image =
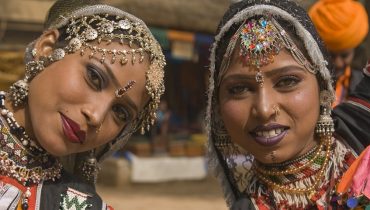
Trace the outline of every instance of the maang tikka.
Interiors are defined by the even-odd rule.
[[[240,44],[239,57],[245,66],[249,67],[252,70],[256,71],[255,78],[256,82],[262,86],[263,86],[264,78],[260,68],[274,62],[274,57],[279,54],[284,47],[290,51],[293,57],[298,63],[306,68],[310,72],[314,74],[317,72],[316,68],[309,62],[298,48],[290,37],[280,25],[273,17],[264,16],[258,19],[249,19],[242,23],[235,34],[231,38],[222,61],[218,81],[221,81],[222,76],[224,75],[230,64],[231,58],[238,43]]]

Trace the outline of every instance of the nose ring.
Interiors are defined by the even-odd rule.
[[[95,132],[98,133],[101,131],[102,123],[100,123],[99,127],[97,127]]]
[[[273,108],[275,115],[276,116],[278,116],[280,113],[280,109],[278,105],[274,105]]]

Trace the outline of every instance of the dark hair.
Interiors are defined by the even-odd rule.
[[[329,69],[332,70],[332,65],[329,58],[329,55],[313,24],[306,11],[296,3],[292,1],[287,0],[271,1],[260,0],[248,1],[244,0],[231,5],[221,20],[218,26],[216,34],[218,34],[225,24],[231,19],[239,12],[244,9],[252,6],[261,4],[266,5],[271,5],[279,8],[287,12],[297,19],[304,28],[310,33],[317,43],[323,55],[325,60],[329,62]],[[243,22],[239,22],[233,24],[224,34],[221,39],[215,51],[215,75],[218,75],[223,57],[231,38],[236,32],[242,23]],[[293,24],[279,17],[274,17],[279,23],[286,31],[290,36],[298,47],[308,60],[310,60],[307,50],[300,38],[297,34]],[[320,74],[316,74],[319,83],[320,89],[327,89],[326,84]],[[214,78],[217,80],[217,77]]]

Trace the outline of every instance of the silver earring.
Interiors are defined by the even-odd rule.
[[[315,132],[320,136],[325,136],[332,135],[332,134],[334,131],[334,123],[332,117],[331,119],[330,111],[325,107],[323,107],[323,108],[318,121],[316,125]]]
[[[29,81],[42,71],[43,71],[45,67],[45,62],[43,60],[40,60],[36,61],[31,61],[26,64],[26,77],[28,78],[28,82]]]
[[[334,98],[330,92],[326,90],[324,90],[320,92],[320,105],[322,109],[321,110],[320,114],[319,119],[316,125],[315,132],[320,136],[326,136],[331,135],[334,131],[334,123],[330,113],[331,102],[332,102]]]
[[[31,52],[31,53],[34,59],[37,55],[37,49],[35,48],[33,48]]]
[[[97,180],[97,176],[99,171],[99,168],[97,160],[95,156],[95,151],[93,150],[95,149],[91,150],[89,155],[87,156],[82,165],[82,169],[83,173],[82,175],[85,179],[87,181],[91,183],[95,184]]]
[[[28,85],[27,78],[24,78],[26,79],[16,81],[13,85],[10,86],[10,90],[9,92],[10,98],[13,103],[14,107],[18,107],[24,104],[27,98],[28,94]]]
[[[65,52],[62,48],[59,48],[55,49],[52,53],[50,61],[53,62],[58,61],[64,58],[65,54]]]

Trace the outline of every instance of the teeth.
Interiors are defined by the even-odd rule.
[[[269,138],[274,137],[278,135],[283,132],[283,129],[279,128],[275,129],[274,129],[267,131],[257,131],[256,134],[257,136],[262,137]]]

